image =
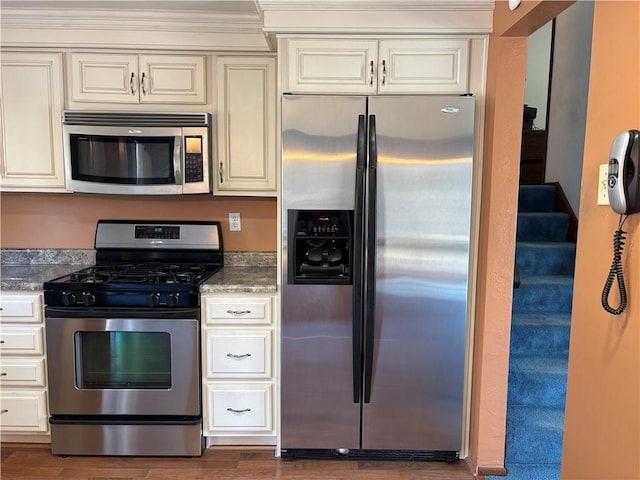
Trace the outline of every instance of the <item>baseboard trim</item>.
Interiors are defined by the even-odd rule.
[[[476,474],[478,477],[491,476],[506,476],[507,472],[506,468],[502,467],[503,468],[487,467],[478,467]]]

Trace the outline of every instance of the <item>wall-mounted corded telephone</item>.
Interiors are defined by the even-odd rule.
[[[610,158],[608,166],[608,192],[609,202],[613,210],[621,215],[614,237],[614,252],[613,261],[602,294],[602,306],[608,312],[615,315],[619,315],[626,309],[627,301],[622,265],[622,251],[626,232],[621,229],[629,214],[640,212],[640,131],[636,130],[622,132],[615,137],[611,147]],[[609,305],[608,299],[611,288],[616,278],[620,295],[620,304],[618,308],[614,308]]]
[[[613,210],[620,214],[628,214],[640,212],[640,130],[631,130],[620,133],[616,136],[612,144],[608,169],[608,190],[609,202]]]

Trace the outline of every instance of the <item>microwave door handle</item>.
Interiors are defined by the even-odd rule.
[[[183,185],[183,166],[186,160],[185,155],[183,150],[182,137],[177,137],[175,142],[178,142],[178,146],[177,151],[174,158],[174,171],[175,181],[177,185]]]

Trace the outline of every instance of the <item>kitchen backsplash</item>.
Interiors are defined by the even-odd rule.
[[[92,249],[0,249],[0,265],[41,265],[52,264],[87,265],[95,263],[95,251]],[[276,266],[276,252],[226,252],[224,255],[224,265],[229,266],[249,266],[264,267]]]

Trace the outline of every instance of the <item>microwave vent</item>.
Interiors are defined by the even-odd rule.
[[[177,127],[195,127],[208,126],[210,123],[210,115],[207,113],[151,113],[117,112],[75,111],[65,111],[63,121],[65,125],[126,126],[154,126]]]

